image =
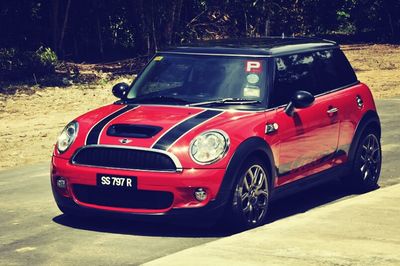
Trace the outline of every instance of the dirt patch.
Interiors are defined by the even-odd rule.
[[[350,61],[357,74],[359,80],[367,84],[371,89],[375,98],[385,98],[400,97],[400,45],[348,45],[342,47],[346,55]]]
[[[67,123],[83,113],[95,108],[111,103],[117,99],[111,94],[111,83],[110,85],[82,86],[70,86],[65,88],[55,87],[43,89],[37,89],[34,94],[30,89],[27,94],[23,91],[11,96],[0,96],[0,129],[0,170],[6,168],[34,163],[44,161],[50,161],[52,149],[58,135]],[[113,81],[116,83],[124,80],[128,82],[129,78]]]
[[[66,124],[79,115],[89,110],[111,103],[116,100],[111,93],[111,86],[122,81],[130,82],[132,78],[126,76],[113,80],[105,79],[95,84],[70,85],[62,87],[49,87],[20,85],[16,90],[15,94],[0,94],[0,170],[12,167],[46,161],[50,162],[50,158],[53,146],[59,133]],[[342,47],[357,72],[359,79],[369,85],[376,98],[400,97],[400,46],[388,45],[351,45]],[[80,71],[108,71],[118,65],[117,63],[106,65],[82,65]],[[103,73],[95,73],[101,76]]]

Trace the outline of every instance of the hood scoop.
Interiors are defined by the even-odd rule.
[[[110,126],[107,130],[107,135],[110,136],[120,137],[135,138],[150,138],[154,136],[162,130],[162,127],[147,125],[124,124],[123,124],[115,124]]]

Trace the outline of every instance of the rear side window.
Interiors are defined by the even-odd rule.
[[[318,51],[314,53],[314,60],[315,58],[314,66],[315,74],[317,82],[317,90],[312,94],[316,95],[353,84],[358,81],[350,64],[343,53],[343,52],[338,49],[332,49],[330,50]]]
[[[357,78],[348,60],[340,49],[330,49],[328,50],[318,51],[310,53],[302,53],[279,57],[275,58],[276,69],[275,71],[274,86],[271,98],[271,107],[275,107],[289,103],[294,92],[298,90],[304,90],[309,92],[315,96],[339,88],[348,86],[357,82]]]
[[[316,89],[316,85],[315,78],[312,72],[312,67],[314,63],[314,58],[312,53],[304,53],[300,54],[296,54],[275,58],[276,67],[274,87],[271,99],[271,106],[280,106],[289,103],[296,90],[304,90],[313,93]]]

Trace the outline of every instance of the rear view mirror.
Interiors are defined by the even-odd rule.
[[[307,91],[296,91],[288,105],[285,108],[285,113],[290,116],[293,116],[295,108],[296,109],[302,109],[311,106],[315,99],[315,98],[312,94]]]

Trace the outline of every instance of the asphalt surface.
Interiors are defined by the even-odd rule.
[[[49,183],[49,162],[13,169],[0,172],[0,265],[89,264],[104,265],[127,264],[137,265],[187,248],[197,246],[228,235],[217,228],[213,229],[193,228],[189,226],[110,220],[73,220],[60,213],[53,200]],[[396,160],[400,154],[400,99],[377,101],[380,116],[383,130],[382,142],[383,154],[383,164],[380,182],[380,186],[384,187],[400,183],[399,175],[400,165]],[[342,188],[338,182],[332,182],[289,197],[274,204],[271,209],[268,223],[300,213],[356,195],[350,195]]]

